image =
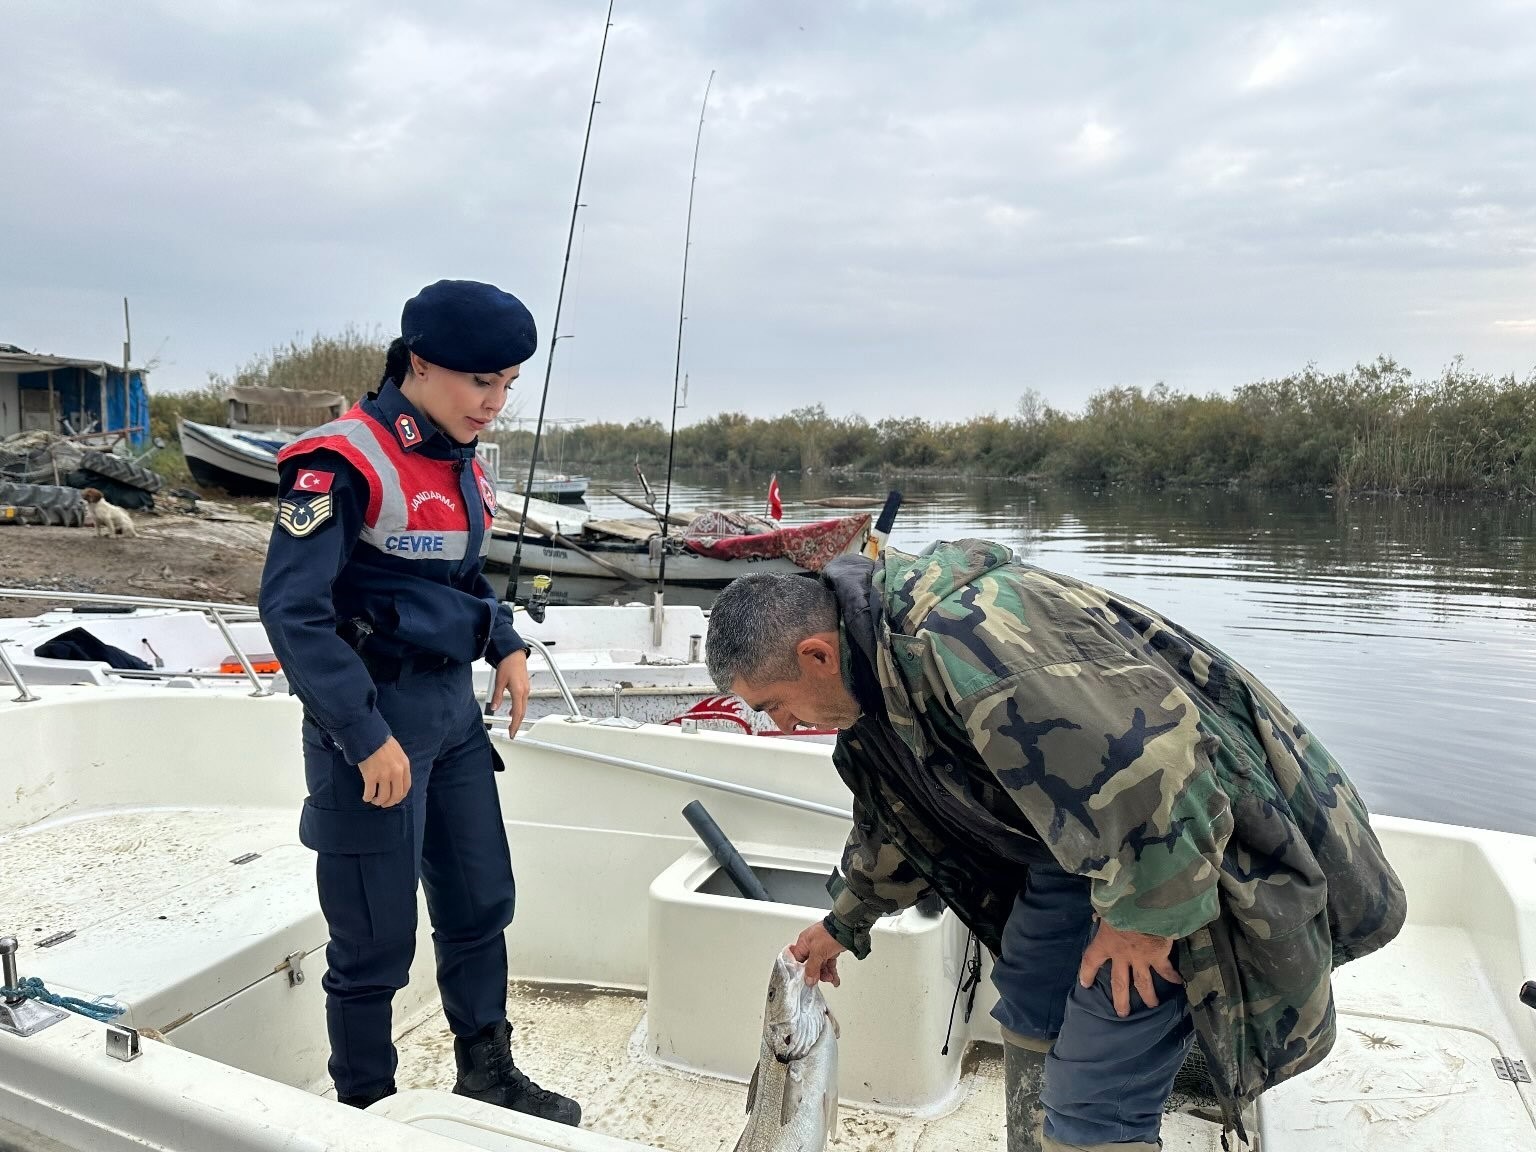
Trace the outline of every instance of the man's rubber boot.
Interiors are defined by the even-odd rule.
[[[1005,1036],[1004,1050],[1005,1064],[1005,1108],[1007,1127],[1007,1152],[1041,1152],[1041,1139],[1043,1112],[1040,1097],[1044,1082],[1048,1041],[1032,1040],[1011,1035]],[[1033,1050],[1037,1044],[1042,1050]]]
[[[378,1101],[395,1094],[397,1089],[395,1085],[391,1083],[385,1090],[374,1093],[348,1096],[338,1094],[337,1099],[341,1104],[360,1109],[366,1109]]]
[[[541,1088],[516,1067],[510,1049],[511,1027],[506,1021],[499,1021],[467,1039],[455,1037],[454,1046],[458,1077],[453,1093],[568,1126],[580,1125],[581,1108],[574,1100]]]

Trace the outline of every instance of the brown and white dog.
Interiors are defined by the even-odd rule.
[[[88,509],[99,536],[121,534],[128,537],[135,537],[136,533],[132,519],[126,511],[113,505],[106,500],[102,492],[95,488],[85,488],[82,494],[87,502]]]

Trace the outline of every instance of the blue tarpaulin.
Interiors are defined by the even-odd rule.
[[[55,398],[55,413],[76,433],[126,431],[133,448],[142,449],[147,445],[149,430],[149,405],[144,373],[141,369],[130,369],[125,383],[122,368],[107,368],[104,382],[99,366],[95,370],[79,365],[69,365],[18,373],[18,387],[25,392],[48,392],[51,383]],[[101,411],[104,392],[106,412]]]

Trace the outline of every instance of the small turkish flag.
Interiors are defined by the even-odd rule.
[[[299,492],[324,493],[331,491],[334,474],[327,471],[307,469],[299,472],[294,483],[294,490]]]
[[[777,520],[782,519],[783,511],[779,485],[776,473],[771,479],[768,491],[768,514],[771,519]]]

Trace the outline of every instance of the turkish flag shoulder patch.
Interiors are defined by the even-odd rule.
[[[326,493],[330,491],[334,480],[334,473],[327,471],[315,469],[304,469],[299,472],[294,482],[293,491],[303,493]]]

